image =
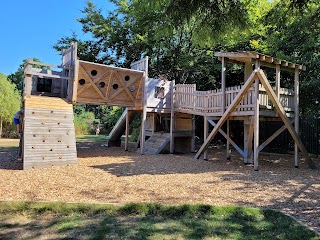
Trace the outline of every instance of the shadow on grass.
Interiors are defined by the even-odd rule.
[[[279,212],[273,210],[232,206],[220,207],[215,207],[207,205],[194,205],[166,206],[158,204],[130,204],[120,207],[101,206],[97,208],[93,205],[84,205],[80,207],[75,204],[60,204],[60,206],[51,203],[42,209],[47,209],[40,214],[36,204],[27,205],[19,210],[2,207],[0,211],[0,239],[25,239],[46,237],[52,239],[204,239],[208,238],[221,239],[303,239],[319,240],[320,236],[296,222],[291,218]],[[22,214],[26,217],[24,221],[15,217]]]

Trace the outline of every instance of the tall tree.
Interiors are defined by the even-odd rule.
[[[8,79],[4,74],[0,73],[0,139],[2,135],[2,128],[3,122],[7,122],[11,123],[12,122],[13,116],[20,106],[20,96],[15,86],[15,84],[11,83]]]

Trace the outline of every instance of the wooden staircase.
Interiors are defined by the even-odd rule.
[[[77,161],[76,145],[74,124],[73,109],[72,105],[65,100],[60,98],[37,96],[32,96],[25,99],[24,106],[23,133],[22,155],[23,161],[23,169],[27,169],[45,167],[55,165],[62,165],[75,164]]]
[[[169,133],[155,132],[154,132],[150,138],[145,142],[145,154],[148,155],[152,155],[159,154],[166,146],[169,143],[170,139],[170,135]]]

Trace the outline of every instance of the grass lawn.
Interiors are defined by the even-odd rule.
[[[76,142],[106,142],[107,140],[107,136],[105,135],[83,135],[81,136],[76,136]]]
[[[9,139],[1,138],[0,141],[0,153],[3,152],[7,152],[11,151],[18,150],[19,143],[19,139]]]
[[[222,207],[215,207],[207,205],[192,205],[168,206],[157,204],[130,204],[121,206],[86,204],[44,203],[22,202],[0,202],[0,239],[101,239],[256,239],[320,239],[320,236],[301,225],[289,217],[277,211],[262,209],[230,206]]]

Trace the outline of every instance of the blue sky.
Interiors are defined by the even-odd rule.
[[[81,31],[81,24],[75,20],[83,16],[81,12],[86,5],[86,0],[57,0],[53,1],[45,0],[9,0],[1,2],[0,27],[0,72],[7,75],[16,71],[24,59],[35,57],[46,63],[61,64],[61,56],[51,47],[62,37],[67,36],[71,36],[73,31],[81,38],[87,38],[91,36],[84,36]],[[103,14],[107,14],[108,10],[113,10],[114,6],[107,0],[90,0],[96,5],[103,10]]]

